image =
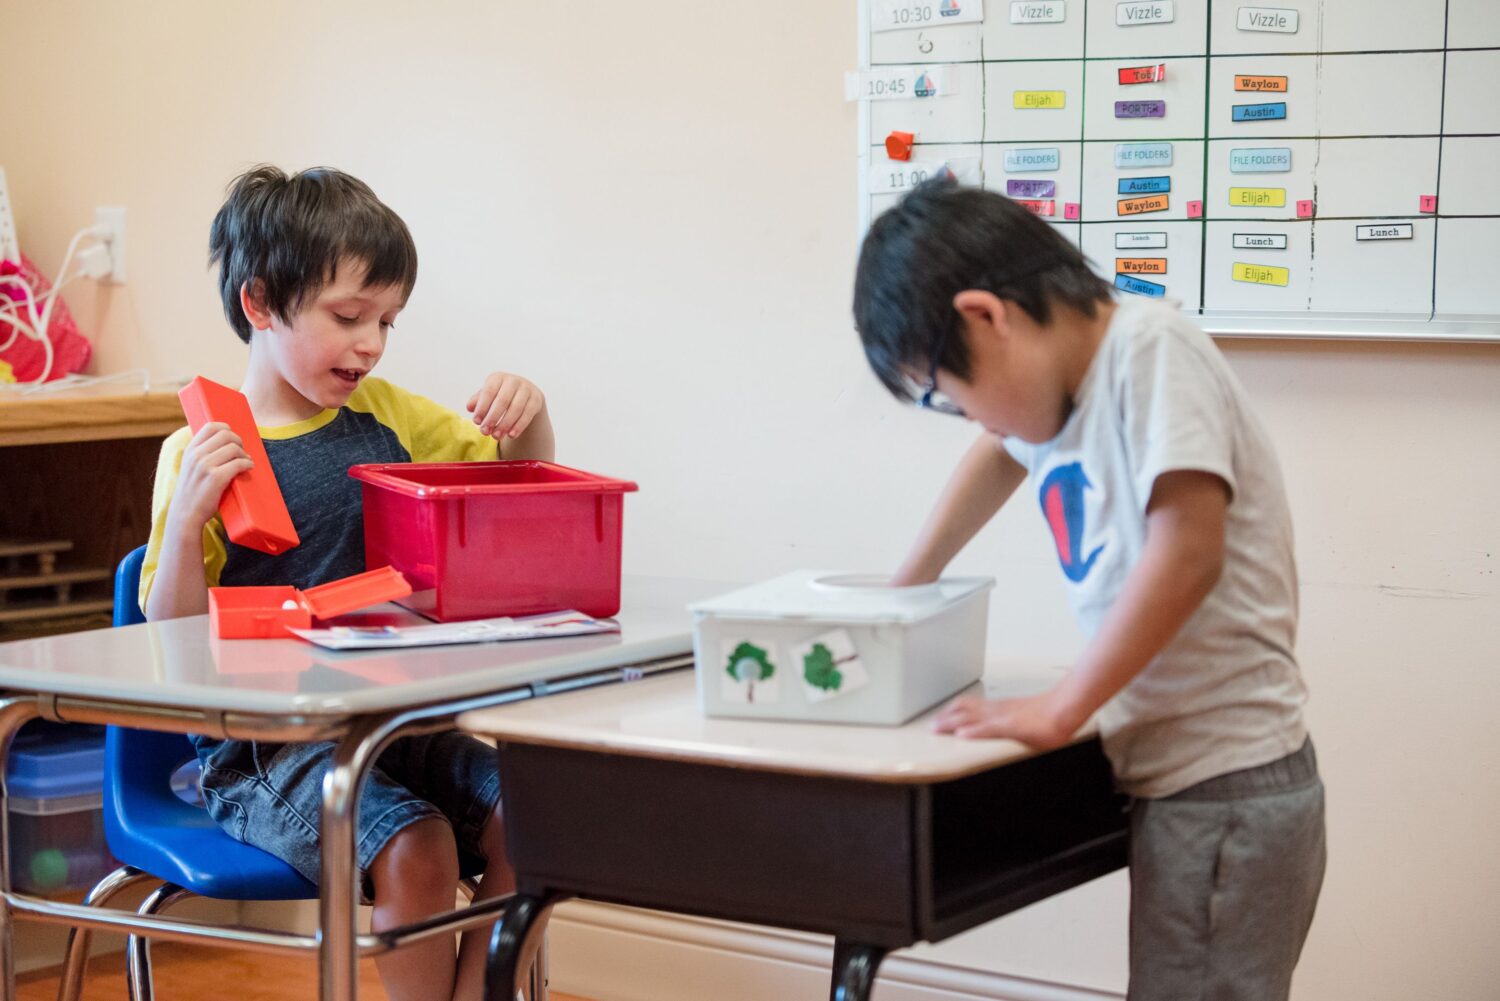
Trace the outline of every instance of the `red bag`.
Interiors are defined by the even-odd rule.
[[[80,370],[86,366],[92,354],[92,344],[78,330],[64,301],[59,296],[53,306],[46,335],[53,345],[54,359],[46,380],[51,381]],[[41,375],[46,364],[46,353],[42,344],[19,331],[0,314],[0,345],[10,344],[0,350],[0,358],[10,366],[15,381],[22,383],[36,381]],[[29,259],[22,255],[20,265],[8,260],[0,262],[0,297],[7,297],[15,303],[15,310],[24,321],[30,322],[26,291],[20,284],[6,280],[7,276],[19,274],[39,296],[52,287]]]

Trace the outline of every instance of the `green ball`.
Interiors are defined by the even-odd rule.
[[[68,860],[63,851],[56,849],[45,849],[36,853],[31,859],[30,868],[33,885],[43,890],[55,889],[67,883],[69,868]]]

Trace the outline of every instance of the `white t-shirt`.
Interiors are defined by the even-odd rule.
[[[1008,438],[1004,446],[1026,469],[1052,533],[1074,613],[1091,639],[1142,554],[1146,533],[1146,511],[1156,477],[1174,470],[1206,471],[1220,477],[1229,487],[1223,571],[1218,583],[1172,641],[1099,714],[1103,743],[1122,789],[1136,796],[1165,797],[1214,776],[1270,762],[1298,750],[1307,736],[1301,708],[1307,695],[1293,652],[1298,605],[1291,522],[1278,462],[1267,433],[1250,409],[1243,390],[1212,340],[1178,310],[1156,301],[1128,298],[1120,304],[1076,394],[1075,409],[1056,438],[1039,446]]]

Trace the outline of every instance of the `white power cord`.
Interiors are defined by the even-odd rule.
[[[19,275],[0,275],[0,321],[12,326],[11,336],[0,347],[4,352],[20,334],[39,342],[44,350],[44,366],[40,375],[24,385],[38,385],[45,382],[50,374],[55,360],[55,352],[47,332],[59,292],[64,286],[81,277],[87,276],[96,278],[108,273],[109,254],[107,240],[110,232],[106,227],[92,226],[79,231],[71,238],[52,287],[39,296],[28,282]],[[102,241],[84,252],[80,259],[84,271],[70,276],[67,272],[80,242],[87,238]],[[24,294],[21,301],[9,293],[6,286],[15,286]],[[20,311],[23,304],[30,319],[29,323],[22,318]],[[99,251],[104,255],[104,270],[100,272]],[[38,311],[39,301],[43,307]]]

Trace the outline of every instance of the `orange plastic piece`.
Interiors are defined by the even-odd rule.
[[[912,133],[900,131],[892,131],[885,140],[885,146],[890,159],[901,161],[910,161],[916,136]]]
[[[190,426],[195,433],[205,424],[214,421],[225,423],[239,436],[253,468],[234,477],[222,496],[219,509],[229,539],[235,543],[273,555],[278,555],[298,545],[300,541],[287,509],[246,398],[237,391],[198,376],[178,393]]]
[[[212,635],[221,639],[286,638],[288,629],[310,629],[313,618],[330,618],[368,606],[411,595],[411,585],[400,572],[388,566],[302,591],[290,586],[213,587],[208,590]]]

